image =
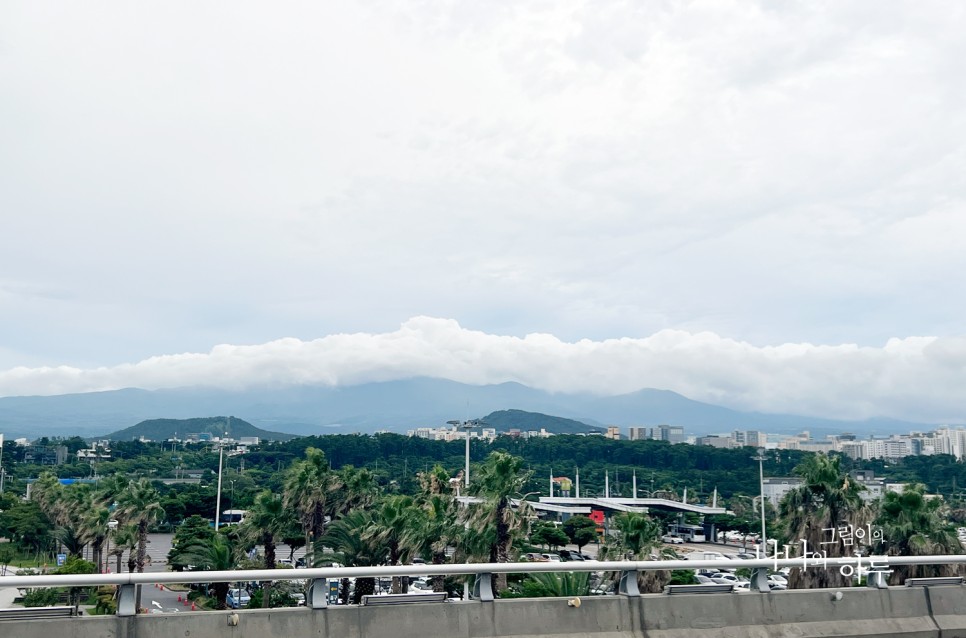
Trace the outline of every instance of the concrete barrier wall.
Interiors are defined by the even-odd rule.
[[[228,625],[229,612],[191,612],[166,615],[145,615],[134,618],[94,617],[41,621],[0,623],[0,636],[22,638],[413,638],[496,638],[501,637],[594,638],[672,638],[698,636],[706,638],[857,636],[966,637],[966,586],[946,586],[929,588],[841,589],[842,597],[836,601],[833,590],[809,590],[774,592],[767,594],[649,595],[634,599],[617,596],[584,598],[579,608],[569,607],[566,599],[533,599],[372,607],[334,607],[326,610],[292,609],[240,611],[238,626]]]

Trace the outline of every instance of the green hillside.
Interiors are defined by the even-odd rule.
[[[589,425],[580,421],[533,412],[512,409],[493,412],[483,418],[483,422],[489,427],[495,428],[499,432],[505,432],[515,428],[523,431],[538,431],[542,428],[555,434],[573,434],[597,432],[602,432],[603,428]]]
[[[183,440],[187,435],[205,433],[215,437],[227,436],[236,439],[243,437],[258,437],[262,440],[286,441],[295,438],[295,435],[264,430],[236,417],[213,417],[182,419],[153,419],[140,422],[135,425],[98,438],[105,438],[113,440],[130,440],[142,437],[154,441],[162,441],[176,437]]]

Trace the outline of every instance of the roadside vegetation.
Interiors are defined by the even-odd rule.
[[[65,569],[141,572],[145,570],[147,534],[161,529],[175,532],[167,566],[174,570],[225,570],[239,567],[273,569],[293,566],[296,550],[304,547],[306,566],[469,562],[504,562],[561,557],[578,561],[585,546],[594,545],[600,559],[643,560],[678,557],[676,548],[661,541],[671,516],[629,513],[611,518],[605,531],[587,516],[573,516],[562,524],[538,519],[526,502],[546,490],[551,466],[579,465],[584,494],[602,495],[606,467],[611,495],[630,496],[634,470],[639,495],[682,499],[687,486],[690,500],[727,506],[733,514],[708,519],[720,529],[756,532],[760,524],[756,507],[757,471],[747,449],[721,450],[648,441],[630,442],[571,436],[532,441],[502,438],[492,445],[472,442],[471,505],[460,506],[456,497],[462,483],[463,445],[389,435],[311,437],[270,444],[241,457],[228,458],[223,476],[222,509],[246,509],[246,521],[214,530],[216,451],[199,444],[170,447],[134,442],[113,444],[114,459],[92,466],[75,462],[52,468],[31,467],[5,455],[4,468],[12,468],[0,506],[0,564],[52,571],[57,553],[67,554]],[[766,460],[765,474],[802,476],[803,486],[789,493],[778,508],[768,508],[768,529],[779,545],[820,547],[831,556],[849,555],[854,548],[826,543],[821,531],[833,527],[881,530],[882,536],[865,541],[867,553],[897,555],[963,552],[955,527],[966,509],[955,491],[942,498],[929,495],[956,482],[914,480],[937,475],[913,457],[889,470],[891,480],[913,479],[905,493],[889,493],[879,502],[867,502],[847,473],[855,464],[844,457],[783,451]],[[584,595],[611,590],[616,574],[571,573],[500,576],[495,585],[504,596]],[[284,584],[254,583],[249,607],[293,605],[300,594]],[[848,586],[853,582],[835,570],[793,571],[789,587]],[[417,585],[406,578],[392,579],[390,591],[403,594],[415,586],[460,595],[462,581],[438,577]],[[667,584],[692,582],[692,572],[641,572],[641,591],[660,591]],[[355,604],[378,588],[374,578],[340,581],[338,599]],[[193,597],[214,609],[230,605],[228,584],[217,584]],[[107,614],[110,591],[69,592],[72,601],[89,600]],[[949,574],[951,567],[896,570],[892,577]],[[189,467],[199,482],[167,485],[157,479],[183,476]],[[63,599],[63,592],[30,592],[31,603]],[[934,466],[951,467],[947,457],[930,457]],[[58,478],[97,478],[64,486]],[[30,501],[20,499],[30,477]],[[577,552],[557,551],[576,544]]]

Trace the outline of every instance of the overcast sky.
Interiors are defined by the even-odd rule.
[[[609,393],[656,386],[733,407],[824,415],[962,420],[966,394],[966,82],[966,4],[942,2],[464,2],[281,2],[4,2],[0,17],[0,395],[43,394],[113,388],[282,381],[344,383],[428,374],[477,383],[516,380],[547,389]]]

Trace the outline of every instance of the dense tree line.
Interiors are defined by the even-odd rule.
[[[601,538],[591,520],[574,516],[562,527],[538,521],[524,499],[535,479],[533,468],[573,463],[592,468],[608,457],[610,467],[650,468],[673,493],[675,476],[696,472],[733,474],[737,490],[748,480],[749,450],[718,450],[646,441],[632,443],[571,436],[530,442],[504,438],[492,445],[474,444],[474,466],[468,493],[478,498],[473,504],[457,506],[450,469],[462,467],[461,445],[388,435],[319,437],[268,445],[227,474],[237,503],[250,511],[243,525],[215,530],[208,524],[214,497],[211,484],[160,486],[150,478],[115,473],[96,482],[62,485],[54,473],[44,472],[32,486],[32,500],[25,502],[3,495],[0,532],[21,550],[41,551],[56,546],[78,560],[87,548],[97,569],[107,569],[113,558],[120,572],[127,554],[127,571],[144,571],[147,533],[163,522],[179,523],[169,561],[173,568],[224,570],[247,564],[252,548],[259,548],[259,567],[275,569],[277,544],[307,548],[307,564],[322,565],[334,560],[348,566],[409,563],[416,557],[438,564],[448,561],[514,562],[531,546],[555,547],[569,541],[581,545],[598,541],[602,558],[645,560],[673,556],[673,549],[660,543],[666,521],[657,513],[616,515],[609,523],[610,534]],[[787,494],[768,526],[790,557],[820,547],[830,557],[850,555],[852,543],[829,544],[822,534],[831,528],[869,529],[864,551],[892,555],[962,552],[945,500],[926,497],[926,487],[920,483],[871,503],[861,498],[862,487],[845,473],[850,464],[838,455],[779,454],[768,459],[777,472],[802,476],[803,485]],[[588,590],[589,581],[561,576],[530,576],[512,583],[500,576],[496,587],[507,595]],[[792,586],[847,586],[852,579],[833,570],[816,569],[793,573]],[[735,494],[729,505],[736,513],[721,524],[755,526],[755,509],[739,505],[749,497]],[[339,594],[344,602],[358,602],[375,588],[375,580],[360,578],[352,589],[345,580]],[[646,591],[657,591],[682,574],[642,571],[638,584]],[[951,567],[897,568],[892,576],[950,573]],[[281,604],[284,595],[262,582],[258,605]],[[197,461],[211,450],[181,449],[164,453]],[[218,584],[211,593],[215,605],[224,608],[227,586]],[[916,460],[894,469],[911,474],[926,468]],[[406,592],[408,582],[401,577],[392,582],[393,592]],[[442,591],[448,583],[436,578],[432,588]],[[626,488],[615,474],[613,492]],[[940,466],[950,465],[945,457],[934,457]]]

